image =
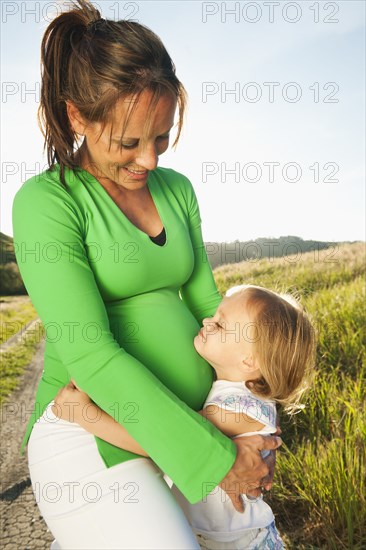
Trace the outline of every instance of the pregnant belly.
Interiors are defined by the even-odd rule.
[[[196,351],[193,345],[193,340],[200,327],[196,320],[175,291],[164,289],[129,298],[117,303],[106,305],[110,321],[111,330],[119,344],[129,353],[142,362],[165,385],[189,406],[195,410],[199,410],[202,406],[213,382],[213,369]]]

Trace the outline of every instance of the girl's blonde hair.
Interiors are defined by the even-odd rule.
[[[41,49],[41,66],[42,72],[40,105],[38,111],[38,122],[44,138],[44,147],[47,151],[49,169],[53,170],[55,162],[59,162],[61,183],[68,188],[64,175],[65,167],[72,169],[77,168],[74,150],[79,138],[70,125],[65,101],[70,100],[79,111],[83,119],[91,123],[100,122],[102,126],[101,134],[108,122],[112,121],[112,114],[118,100],[122,98],[133,98],[122,131],[122,135],[143,91],[148,90],[152,92],[152,97],[141,142],[145,142],[145,134],[157,103],[163,95],[170,94],[176,99],[179,109],[178,131],[173,147],[177,144],[181,132],[187,101],[187,94],[183,85],[176,76],[175,65],[159,37],[147,27],[133,20],[125,20],[115,21],[101,18],[99,10],[88,0],[76,0],[70,4],[73,8],[58,15],[47,27],[42,40]]]
[[[264,288],[252,285],[240,285],[230,289],[225,295],[229,296],[238,292],[242,294],[246,305],[253,314],[256,335],[253,339],[254,351],[254,358],[260,368],[262,376],[258,379],[247,381],[246,385],[252,392],[269,399],[273,399],[284,407],[287,412],[293,413],[301,408],[300,399],[303,393],[309,386],[314,371],[316,348],[316,333],[309,316],[296,298],[288,294],[279,294]]]

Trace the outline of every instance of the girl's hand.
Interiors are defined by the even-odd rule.
[[[86,393],[82,391],[78,388],[72,379],[65,387],[61,388],[54,399],[54,403],[51,408],[53,413],[58,417],[69,422],[75,422],[79,424],[85,414],[86,408],[89,405],[93,403],[93,402]]]

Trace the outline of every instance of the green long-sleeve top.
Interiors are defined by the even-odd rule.
[[[53,170],[47,170],[25,181],[15,196],[12,210],[15,254],[25,286],[45,329],[46,339],[43,374],[38,387],[33,412],[29,420],[22,446],[22,452],[35,422],[62,387],[72,378],[93,401],[125,427],[156,463],[174,482],[192,504],[200,500],[220,482],[234,463],[236,452],[235,444],[196,411],[202,407],[213,381],[213,368],[194,350],[193,341],[204,317],[213,315],[221,299],[215,283],[202,240],[200,214],[194,190],[188,178],[174,170],[160,167],[149,173],[147,184],[165,229],[167,238],[164,246],[158,246],[126,217],[96,178],[83,169],[64,170],[68,189],[60,183],[60,168],[57,163]],[[138,455],[116,447],[96,437],[99,452],[107,467],[138,457]]]

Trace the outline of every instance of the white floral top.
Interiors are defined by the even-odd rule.
[[[206,399],[204,407],[211,405],[216,405],[224,409],[232,412],[243,413],[257,421],[264,424],[264,428],[259,432],[254,433],[272,433],[276,431],[276,406],[274,401],[266,399],[256,396],[246,387],[244,382],[235,382],[224,380],[216,380],[213,384],[211,389]],[[239,437],[244,434],[241,434],[234,437]],[[252,434],[255,432],[249,432]]]

